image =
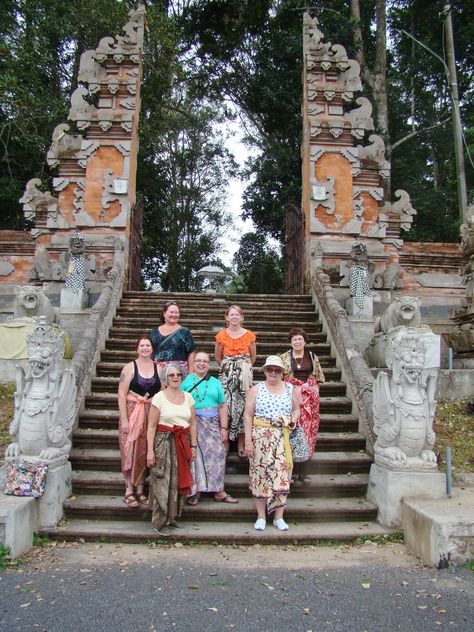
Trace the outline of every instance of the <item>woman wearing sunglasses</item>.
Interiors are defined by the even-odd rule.
[[[180,389],[184,374],[179,364],[171,363],[166,366],[164,373],[164,382],[165,388],[153,397],[149,418],[147,437],[147,465],[150,469],[150,506],[152,510],[152,523],[156,530],[162,534],[161,529],[167,526],[177,528],[176,518],[180,517],[185,497],[190,494],[193,481],[190,464],[195,458],[197,442],[194,403],[192,395]]]
[[[262,532],[266,526],[266,513],[274,515],[273,524],[279,531],[285,531],[289,528],[283,517],[290,486],[292,467],[292,458],[289,437],[291,429],[295,427],[299,418],[299,406],[291,383],[282,381],[284,366],[280,356],[268,356],[263,367],[265,381],[257,384],[251,388],[247,396],[244,414],[245,444],[245,451],[249,459],[249,488],[255,499],[257,519],[253,528]]]

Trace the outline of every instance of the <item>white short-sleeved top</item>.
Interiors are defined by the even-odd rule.
[[[184,402],[181,404],[175,404],[169,401],[166,397],[164,391],[160,391],[152,399],[151,405],[156,407],[160,410],[159,424],[165,425],[171,427],[174,425],[180,426],[185,428],[189,426],[189,421],[191,417],[191,410],[194,405],[194,400],[191,394],[183,391],[184,397]]]

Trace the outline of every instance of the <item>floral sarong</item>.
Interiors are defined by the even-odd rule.
[[[311,460],[314,453],[320,422],[320,407],[319,384],[313,375],[309,375],[307,382],[303,382],[293,377],[286,376],[284,380],[294,385],[300,405],[300,412],[299,425],[303,428],[309,444],[310,449],[309,460]]]
[[[196,415],[197,437],[197,445],[195,467],[195,475],[196,491],[201,492],[217,492],[224,489],[224,485],[226,454],[225,447],[221,439],[220,428],[220,422],[217,409],[202,409],[194,411]]]
[[[147,423],[151,400],[129,392],[126,398],[128,425],[128,432],[125,433],[121,418],[119,421],[119,443],[121,459],[121,469],[124,475],[129,478],[132,485],[136,486],[145,472],[146,468],[146,445]]]
[[[254,451],[254,456],[249,459],[249,488],[254,498],[267,499],[267,510],[269,514],[278,508],[285,507],[287,503],[287,498],[290,488],[292,466],[291,457],[291,450],[289,446],[289,426],[292,417],[280,417],[274,420],[254,417],[252,429],[252,439]]]
[[[229,439],[233,440],[237,439],[238,435],[244,433],[243,424],[243,415],[245,404],[245,397],[252,384],[253,378],[253,371],[250,356],[245,354],[236,356],[224,356],[221,363],[219,374],[219,380],[221,381],[225,395],[229,413]]]

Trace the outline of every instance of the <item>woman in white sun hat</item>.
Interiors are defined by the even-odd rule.
[[[265,381],[257,384],[250,389],[246,399],[244,415],[245,443],[245,451],[249,459],[249,488],[255,499],[257,518],[254,526],[256,530],[263,531],[266,526],[266,513],[274,515],[273,524],[281,531],[285,531],[289,528],[283,517],[291,482],[292,466],[291,448],[289,438],[290,430],[294,428],[299,418],[299,407],[292,385],[283,381],[284,366],[280,356],[273,355],[267,357],[263,367]]]

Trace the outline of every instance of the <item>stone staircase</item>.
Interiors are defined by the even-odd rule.
[[[222,295],[125,292],[101,358],[74,437],[71,451],[73,495],[65,502],[65,519],[57,528],[42,530],[52,537],[68,540],[80,538],[127,542],[155,541],[157,537],[151,525],[149,509],[131,509],[122,502],[124,488],[120,467],[117,424],[118,418],[117,393],[119,374],[124,363],[133,359],[136,338],[158,324],[164,300],[174,299],[179,302],[182,322],[192,330],[198,349],[213,352],[214,333],[224,325],[223,312],[234,299],[244,309],[246,326],[257,334],[257,355],[254,379],[262,379],[261,367],[267,354],[284,352],[288,347],[287,335],[291,325],[303,326],[310,336],[310,346],[318,355],[327,380],[321,387],[321,423],[316,452],[311,465],[312,485],[295,485],[291,492],[285,516],[290,525],[290,531],[281,533],[271,526],[261,533],[253,530],[255,513],[253,501],[248,491],[248,465],[231,452],[227,461],[226,490],[240,499],[238,505],[216,503],[211,496],[203,498],[196,507],[186,507],[181,521],[182,529],[176,530],[169,539],[202,542],[312,542],[322,540],[348,540],[363,536],[385,534],[386,530],[376,523],[376,507],[365,499],[371,458],[365,453],[365,439],[358,431],[358,418],[351,413],[352,405],[337,367],[309,296],[243,295],[228,297]],[[215,362],[210,373],[218,374]]]

